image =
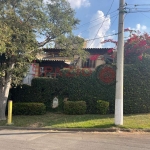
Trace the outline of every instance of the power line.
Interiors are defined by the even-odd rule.
[[[115,22],[118,17],[118,14],[113,21],[111,25],[112,26]],[[97,47],[97,46],[98,45],[94,46]]]
[[[144,12],[149,12],[150,10],[149,6],[147,9],[147,7],[149,5],[150,7],[150,4],[129,4],[126,3],[126,6],[131,5],[135,7],[125,7],[125,10],[129,11],[126,13],[131,13]],[[139,6],[146,6],[146,7],[137,7]]]
[[[150,5],[150,4],[130,4],[126,3],[126,7],[128,5],[141,6],[145,6]]]
[[[106,18],[105,18],[102,23],[95,36],[95,39],[99,31],[103,25],[105,21]],[[106,12],[106,16],[107,16],[112,7],[112,6],[114,2],[114,0],[113,0],[109,9],[107,13]],[[95,40],[93,40],[89,47],[90,48],[94,41]]]
[[[141,12],[141,14],[150,19],[150,17]]]
[[[113,24],[117,18],[118,16],[114,19],[114,20],[112,24],[113,26]],[[128,14],[125,14],[124,19],[125,21],[125,19],[127,15]],[[114,34],[117,35],[117,33]],[[111,34],[110,36],[112,36]],[[107,37],[108,37],[108,36],[107,35]]]
[[[88,28],[88,29],[81,31],[80,30],[81,33],[86,31],[99,25],[103,23],[99,23],[93,26]],[[112,18],[113,18],[119,15],[117,14],[111,17]],[[108,20],[110,19],[105,19],[105,21],[104,22]]]
[[[130,9],[137,10],[137,9],[140,10],[140,9],[143,10],[150,9],[150,7],[148,8],[143,8],[131,7],[125,7],[125,9],[129,9],[132,10]]]
[[[90,41],[102,38],[107,37],[113,36],[114,35],[118,35],[120,33],[113,33],[115,34],[108,35],[101,37],[99,37],[91,39],[85,40],[86,41]],[[89,48],[90,48],[90,47],[89,46]]]
[[[101,16],[103,17],[99,17],[90,21],[83,24],[78,27],[81,27],[92,22],[94,22],[94,21],[104,17],[106,16]],[[112,12],[111,11],[109,15],[113,13],[118,11],[118,9]]]
[[[140,7],[135,7],[137,6],[133,7],[126,7],[124,8],[135,9],[150,9],[150,7],[146,8],[148,7],[142,7],[144,8]]]
[[[81,31],[82,34],[83,32],[88,30],[100,24],[97,24],[85,30]],[[118,16],[118,12],[117,14],[111,17],[112,18],[116,17],[115,19],[115,21]],[[105,37],[112,36],[110,35],[106,36],[102,36]],[[84,40],[86,41],[90,41],[90,39],[88,40]],[[105,21],[109,20],[110,19],[106,19]],[[77,42],[76,44],[80,43],[81,42]],[[116,35],[117,34],[112,34],[112,35]],[[98,37],[101,38],[102,38],[102,37]],[[115,11],[114,10],[114,12],[115,12]],[[99,16],[99,18],[100,18],[100,17]]]
[[[132,10],[128,10],[130,11],[126,13],[132,13],[145,12],[150,12],[150,10],[144,10],[146,11],[142,10],[138,10],[134,11]]]

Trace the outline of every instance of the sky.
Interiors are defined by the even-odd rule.
[[[75,17],[79,19],[80,23],[77,27],[77,29],[73,31],[75,35],[82,37],[86,40],[88,40],[87,44],[87,48],[105,48],[114,47],[116,46],[112,43],[108,43],[102,44],[101,42],[108,39],[112,39],[116,41],[117,41],[118,37],[117,32],[118,34],[118,22],[119,10],[118,12],[119,4],[119,0],[68,0],[71,6],[75,11],[76,12]],[[125,13],[124,22],[124,29],[129,28],[133,30],[138,30],[143,33],[145,32],[149,33],[150,31],[150,0],[125,0],[126,6],[125,6],[127,13]],[[125,40],[129,37],[129,33],[125,33]],[[91,40],[91,39],[95,39],[96,40]]]

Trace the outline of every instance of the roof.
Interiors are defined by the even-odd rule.
[[[47,61],[68,61],[70,62],[67,57],[61,57],[57,55],[55,56],[54,54],[53,57],[51,53],[61,53],[59,52],[63,51],[63,49],[51,48],[45,48],[41,50],[45,53],[39,54],[37,54],[37,58],[38,60]],[[107,53],[107,51],[111,48],[85,48],[82,50],[84,50],[90,53],[90,55],[94,55],[98,54],[99,55],[103,55]]]
[[[65,57],[43,57],[45,58],[41,58],[37,60],[48,61],[65,61],[63,62],[67,61],[67,58]],[[69,61],[69,60],[68,59],[68,61]]]
[[[91,54],[98,54],[102,55],[106,53],[107,53],[107,51],[111,48],[85,48],[84,50],[90,53]]]
[[[106,53],[107,53],[107,51],[111,48],[86,48],[82,49],[90,53],[91,54],[98,54],[102,55]],[[43,52],[58,52],[58,53],[62,51],[63,51],[63,49],[51,48],[45,48],[41,50],[45,51]]]

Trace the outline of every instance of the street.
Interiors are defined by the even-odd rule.
[[[116,133],[90,132],[61,132],[53,131],[45,130],[47,131],[41,130],[0,130],[0,150],[120,150],[118,149],[125,150],[149,150],[150,148],[150,133],[141,133],[135,132],[137,133],[132,133],[122,132]]]

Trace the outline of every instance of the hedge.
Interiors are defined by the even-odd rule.
[[[46,106],[42,103],[14,103],[13,106],[13,114],[16,115],[41,115],[46,113]]]
[[[41,102],[45,104],[48,110],[52,110],[51,108],[51,104],[54,96],[57,95],[62,104],[62,102],[65,97],[68,97],[72,101],[77,101],[82,100],[86,102],[87,106],[87,113],[97,113],[96,110],[97,100],[101,99],[105,101],[109,102],[109,113],[114,113],[115,99],[115,82],[110,84],[105,84],[101,82],[99,78],[97,78],[98,74],[98,71],[102,70],[105,67],[111,67],[115,69],[115,66],[107,65],[100,65],[95,71],[88,75],[88,71],[85,71],[86,77],[76,69],[70,71],[70,73],[66,72],[70,70],[63,70],[62,75],[58,79],[42,78],[36,78],[32,80],[32,86],[30,87],[25,85],[21,88],[12,89],[11,91],[12,99],[16,102]],[[125,65],[124,68],[124,114],[137,113],[145,113],[150,112],[150,70],[150,58],[143,58],[143,60],[135,64]],[[66,76],[66,73],[70,75]]]
[[[86,102],[84,101],[67,101],[65,102],[64,103],[64,112],[65,114],[74,115],[81,115],[86,113]]]
[[[125,73],[124,80],[124,112],[125,114],[138,113],[149,113],[150,111],[150,61],[148,57],[137,63],[132,65],[126,65],[124,75]]]
[[[102,100],[98,100],[96,106],[98,115],[99,114],[103,114],[103,115],[108,113],[109,107],[109,102],[107,102]]]
[[[57,95],[59,95],[58,84],[58,82],[59,81],[48,78],[34,78],[32,81],[32,86],[26,85],[19,86],[16,88],[12,88],[10,91],[11,98],[15,104],[15,102],[40,102],[45,104],[47,110],[51,110],[52,109],[51,107],[53,98]]]

